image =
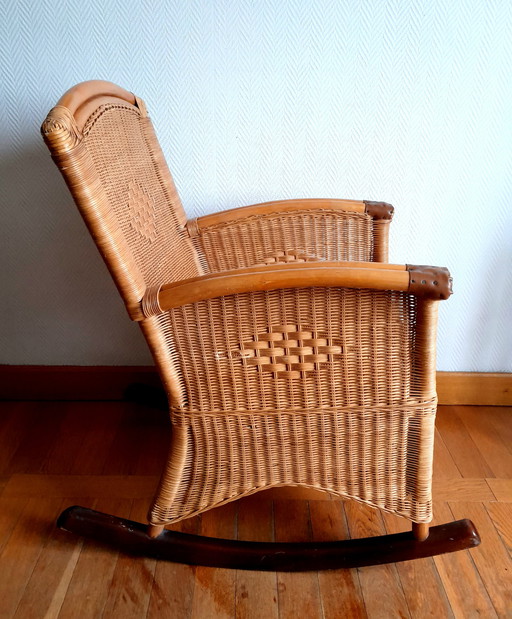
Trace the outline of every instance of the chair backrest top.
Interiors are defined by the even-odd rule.
[[[56,105],[67,108],[73,116],[78,127],[82,130],[86,121],[94,110],[107,103],[117,103],[121,102],[128,103],[134,106],[137,106],[137,97],[132,93],[111,82],[99,80],[92,80],[82,82],[74,86],[64,93]]]

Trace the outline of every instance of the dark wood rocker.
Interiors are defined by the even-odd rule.
[[[445,268],[388,264],[388,231],[394,208],[383,202],[326,199],[278,201],[232,209],[188,221],[142,100],[112,83],[97,81],[81,83],[65,93],[43,123],[42,134],[116,283],[130,317],[141,325],[164,386],[172,427],[169,455],[145,525],[79,507],[68,508],[58,520],[60,528],[113,545],[123,551],[186,563],[245,569],[297,571],[361,566],[414,559],[476,546],[480,539],[471,521],[463,520],[429,528],[432,515],[431,479],[436,406],[435,355],[438,304],[451,295],[451,277]],[[301,486],[356,500],[407,518],[413,525],[410,533],[326,543],[282,544],[213,539],[163,530],[165,526],[261,490],[287,485]],[[133,388],[129,397],[148,397],[157,407],[163,404],[159,393]]]
[[[423,541],[416,540],[411,532],[331,542],[314,542],[292,543],[238,541],[193,535],[166,530],[155,539],[148,535],[146,526],[140,523],[98,512],[91,509],[75,506],[64,511],[58,521],[58,526],[67,531],[102,542],[126,553],[193,565],[265,571],[305,571],[360,567],[416,559],[471,548],[480,544],[480,539],[472,521],[465,519],[431,527],[427,538]]]

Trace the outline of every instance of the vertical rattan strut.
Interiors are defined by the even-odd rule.
[[[86,82],[68,90],[43,123],[42,134],[118,287],[131,318],[140,323],[168,394],[172,430],[169,455],[158,491],[149,511],[150,534],[163,544],[163,526],[270,487],[303,486],[350,498],[410,519],[418,540],[427,537],[431,511],[432,454],[436,403],[435,380],[435,345],[438,302],[451,293],[447,269],[387,265],[389,225],[394,209],[384,202],[321,199],[268,202],[187,220],[142,100],[108,82]],[[96,515],[67,511],[63,526],[80,529]],[[292,560],[280,569],[304,569]],[[182,560],[197,562],[191,550]]]

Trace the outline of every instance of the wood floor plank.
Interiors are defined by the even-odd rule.
[[[140,427],[140,430],[144,437],[144,442],[138,447],[137,462],[134,473],[138,475],[160,475],[167,458],[169,447],[171,432],[171,426],[168,412],[139,405],[138,411]]]
[[[455,407],[439,406],[436,418],[436,426],[440,433],[445,444],[449,450],[452,457],[463,477],[474,478],[479,478],[494,477],[493,471],[483,457],[479,450],[477,445],[469,434],[466,427],[463,422],[454,410]]]
[[[136,474],[141,448],[151,449],[144,439],[146,426],[141,406],[135,403],[129,402],[121,403],[124,408],[124,413],[122,419],[103,468],[103,474],[110,475],[132,475]]]
[[[35,415],[34,408],[34,403],[24,402],[8,402],[3,403],[2,415],[0,419],[0,474],[4,475],[11,472],[8,468],[14,455],[19,448],[23,439],[30,428],[33,419]]]
[[[113,447],[113,443],[121,425],[125,410],[125,404],[121,402],[87,402],[73,402],[73,411],[79,418],[81,441],[76,450],[76,457],[74,462],[67,473],[71,475],[99,475],[103,473],[106,462]]]
[[[486,503],[485,507],[491,518],[496,529],[500,535],[511,556],[512,556],[512,503],[502,503],[495,502],[491,503]]]
[[[148,611],[147,615],[148,619],[187,619],[191,616],[195,582],[196,567],[164,561],[159,561],[156,566]],[[201,523],[201,517],[196,517],[179,522],[168,528],[190,534],[199,534]]]
[[[195,574],[196,578],[191,615],[194,619],[212,618],[230,618],[234,616],[235,610],[235,590],[236,574],[235,570],[197,566]],[[201,534],[208,536],[236,539],[236,503],[229,503],[223,506],[202,514]]]
[[[235,612],[238,619],[270,619],[278,617],[277,587],[277,577],[275,572],[262,572],[239,570],[236,573]],[[257,494],[243,499],[238,502],[238,540],[273,541],[273,516],[272,501]]]
[[[63,498],[71,496],[76,496],[98,498],[151,498],[157,486],[159,478],[151,476],[126,476],[114,475],[110,476],[78,475],[46,475],[42,474],[32,475],[12,475],[4,488],[2,496],[8,498],[42,496],[58,498]]]
[[[101,617],[106,603],[119,554],[114,550],[91,540],[85,540],[66,592],[58,619],[75,619],[79,617]],[[94,505],[100,511],[123,517],[128,517],[133,502],[128,499],[101,499]]]
[[[114,437],[119,428],[121,416],[125,411],[124,403],[116,402],[82,402],[63,402],[64,414],[56,433],[56,439],[43,462],[40,470],[50,474],[100,474],[106,460]]]
[[[291,619],[298,616],[302,616],[314,619],[322,616],[319,584],[317,572],[288,573],[282,572],[277,574],[279,617],[283,619]],[[290,542],[299,542],[311,540],[309,508],[309,502],[284,499],[274,500],[274,521],[275,541]]]
[[[456,413],[462,421],[468,432],[491,469],[494,477],[501,478],[512,478],[512,443],[507,443],[501,430],[498,430],[490,420],[494,416],[493,407],[454,406],[450,408],[450,414]],[[512,416],[509,424],[512,424]]]
[[[0,400],[0,429],[5,418],[9,413],[12,408],[13,405],[17,403],[17,402],[9,400],[1,399]]]
[[[435,556],[434,560],[455,617],[462,619],[470,619],[484,617],[488,618],[497,616],[496,612],[478,571],[475,566],[471,553],[475,552],[479,549],[472,549],[453,553]],[[455,519],[447,503],[438,502],[433,505],[437,523],[449,522]]]
[[[479,547],[471,551],[471,555],[496,611],[499,617],[505,617],[508,612],[512,612],[512,562],[503,542],[500,537],[484,505],[477,503],[461,503],[450,503],[450,507],[456,519],[469,518],[475,523],[483,542]]]
[[[16,526],[25,507],[29,499],[28,497],[15,497],[17,498],[1,496],[0,499],[0,554]]]
[[[358,569],[360,583],[367,613],[369,618],[391,617],[411,617],[395,563],[361,568]],[[380,511],[354,501],[349,501],[344,504],[350,534],[352,538],[358,538],[381,535],[385,534],[385,528]]]
[[[320,593],[324,617],[338,617],[363,618],[367,616],[357,569],[323,570],[318,573]],[[350,538],[346,519],[343,501],[311,501],[310,506],[310,513],[313,539],[320,541],[332,541]]]
[[[512,445],[512,407],[498,406],[493,407],[482,407],[489,421],[498,431],[506,445]]]
[[[134,558],[128,555],[120,554],[113,574],[103,614],[106,619],[123,619],[127,617],[145,617],[148,609],[157,560],[143,557]],[[130,511],[130,519],[140,522],[145,522],[149,503],[145,500],[135,500]]]
[[[77,457],[77,451],[83,441],[84,431],[83,425],[88,416],[91,406],[80,407],[80,403],[67,402],[63,404],[61,423],[55,433],[55,439],[42,462],[38,472],[49,474],[68,474],[75,462]],[[80,422],[77,424],[77,415],[80,415]]]
[[[16,611],[15,617],[22,619],[29,617],[45,617],[45,619],[52,619],[58,617],[61,608],[83,544],[83,539],[53,527],[49,537],[39,556]],[[58,512],[62,511],[67,505],[76,503],[76,499],[64,499],[59,507]]]
[[[512,502],[512,479],[504,479],[490,478],[486,480],[488,484],[496,498],[497,501],[502,502]]]
[[[495,500],[495,496],[491,488],[485,479],[471,479],[467,478],[445,479],[442,478],[433,480],[433,497],[434,501],[474,501],[478,502]]]
[[[435,430],[434,447],[433,476],[434,480],[437,480],[446,478],[450,479],[461,478],[462,476],[458,468],[437,427]]]
[[[415,619],[431,617],[453,617],[453,613],[440,577],[432,557],[397,563],[396,566],[411,616]],[[393,534],[411,530],[411,522],[388,513],[382,513],[387,533]]]
[[[36,402],[32,411],[30,423],[16,451],[13,455],[5,470],[6,474],[29,473],[39,473],[48,454],[57,440],[60,425],[65,415],[67,403],[63,402]]]
[[[28,501],[4,547],[0,556],[0,563],[2,567],[2,576],[0,580],[0,617],[12,617],[15,613],[38,559],[47,539],[54,527],[55,521],[59,513],[61,500],[38,498]]]

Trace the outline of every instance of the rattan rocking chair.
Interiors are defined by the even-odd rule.
[[[430,528],[433,439],[436,407],[435,374],[436,319],[439,301],[451,294],[449,271],[440,267],[387,265],[388,230],[393,210],[387,203],[346,200],[287,200],[244,207],[187,220],[142,100],[112,83],[92,80],[75,86],[62,97],[43,123],[42,134],[116,283],[131,318],[140,323],[168,395],[172,428],[169,456],[145,525],[79,507],[68,508],[58,521],[62,528],[109,542],[127,550],[187,563],[267,570],[303,570],[357,566],[422,557],[474,546],[480,541],[471,521],[463,520]],[[279,544],[212,539],[164,530],[164,526],[265,489],[286,485],[301,486],[360,501],[411,520],[412,532],[331,543]]]

